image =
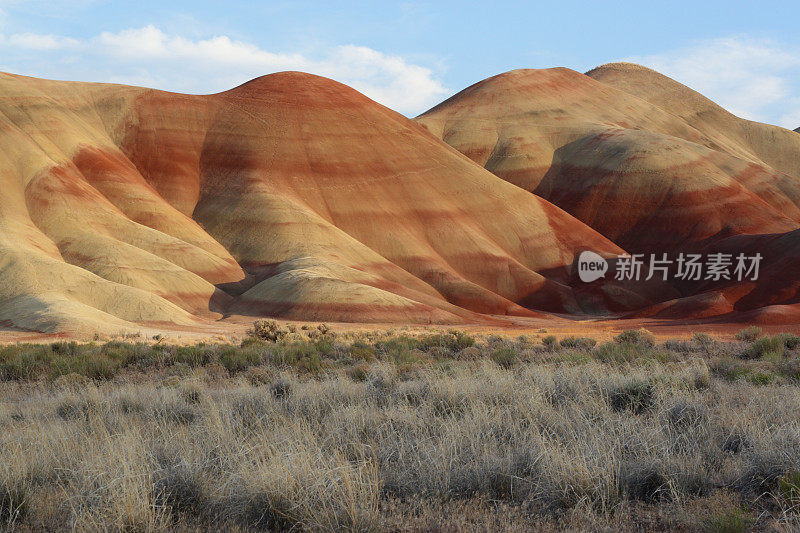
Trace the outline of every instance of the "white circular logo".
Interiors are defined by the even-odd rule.
[[[578,262],[578,274],[582,282],[591,282],[603,277],[609,268],[608,263],[603,257],[596,253],[588,250],[583,252],[579,255]]]

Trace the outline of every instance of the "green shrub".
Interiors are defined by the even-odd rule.
[[[441,334],[429,335],[421,338],[419,342],[419,348],[423,350],[427,351],[435,347],[445,348],[452,352],[456,352],[475,344],[474,338],[461,331],[453,330],[445,334]]]
[[[259,364],[263,361],[261,355],[257,350],[238,349],[240,350],[232,349],[224,352],[220,357],[220,362],[231,374],[244,371],[251,367]]]
[[[668,352],[662,351],[646,345],[629,343],[619,343],[614,342],[603,344],[593,350],[594,356],[602,362],[619,364],[640,361],[648,361],[653,360],[664,362],[671,360],[673,356]]]
[[[502,347],[494,350],[491,357],[493,361],[502,367],[507,368],[511,367],[517,360],[518,356],[515,349],[508,347]]]
[[[744,364],[731,358],[724,358],[713,361],[710,366],[713,374],[731,382],[746,377],[751,374],[751,370]]]
[[[321,356],[329,357],[333,356],[336,350],[335,346],[331,338],[327,337],[322,337],[312,342],[316,352]]]
[[[787,349],[792,350],[796,349],[800,344],[800,336],[788,333],[782,333],[778,336],[784,340],[784,344]]]
[[[55,356],[50,345],[25,344],[0,347],[0,380],[32,380],[36,378],[38,374],[47,369]]]
[[[369,362],[375,358],[375,348],[372,346],[360,341],[357,341],[352,344],[349,349],[350,356],[356,359]]]
[[[413,337],[403,335],[376,342],[375,345],[376,354],[381,358],[390,360],[398,364],[417,360],[417,358],[411,355],[412,350],[417,350],[420,346],[420,341]]]
[[[631,344],[651,347],[655,345],[655,338],[651,332],[643,328],[636,330],[625,330],[614,338],[614,342],[621,344]]]
[[[587,352],[570,350],[561,352],[553,361],[570,365],[580,365],[589,363],[592,361],[592,357]]]
[[[692,341],[700,347],[703,348],[707,348],[713,345],[716,341],[709,335],[705,333],[700,332],[696,332],[692,337]]]
[[[181,346],[173,348],[172,363],[183,363],[193,367],[198,367],[207,365],[215,360],[215,354],[212,349],[201,343],[197,345],[185,346]]]
[[[748,376],[748,381],[756,385],[767,385],[773,382],[775,378],[774,374],[767,372],[757,372],[752,374]]]
[[[92,379],[105,380],[113,378],[118,372],[122,365],[119,363],[99,353],[90,353],[84,352],[74,356],[60,357],[52,362],[49,373],[51,379],[70,374],[78,374]]]
[[[5,381],[10,380],[29,380],[34,378],[36,371],[35,361],[31,358],[23,355],[14,355],[0,362],[0,379]]]
[[[736,333],[735,338],[740,341],[747,342],[752,342],[762,335],[762,328],[755,326],[749,326],[742,329]]]
[[[247,337],[240,343],[240,347],[242,348],[255,347],[264,348],[268,346],[268,343],[261,339],[256,337]]]
[[[475,343],[475,339],[462,331],[451,331],[450,333],[453,337],[453,344],[450,348],[454,351],[459,351],[466,348],[472,347]]]
[[[276,345],[273,351],[273,359],[276,363],[292,367],[301,372],[316,373],[322,370],[324,366],[316,345],[309,341],[296,341],[292,343],[284,345]]]
[[[114,361],[121,367],[125,367],[139,363],[152,363],[155,359],[153,348],[144,343],[139,343],[135,344],[120,342],[110,342],[103,345],[100,349],[100,354]]]
[[[84,370],[84,375],[90,378],[98,380],[105,380],[112,379],[118,372],[121,365],[111,360],[102,358],[94,358],[90,355],[85,357],[85,362],[83,366]]]
[[[549,335],[542,338],[542,344],[549,349],[553,349],[556,345],[557,339],[554,335]]]
[[[775,354],[779,357],[783,355],[785,347],[785,343],[783,338],[779,336],[769,336],[759,338],[741,352],[739,357],[743,359],[758,359],[763,357],[768,354]]]
[[[75,355],[78,350],[78,344],[74,341],[70,342],[62,341],[51,343],[51,349],[53,353],[61,355]]]
[[[570,336],[563,338],[560,342],[561,347],[569,348],[584,349],[589,350],[593,348],[597,343],[595,339],[587,337],[579,337]]]

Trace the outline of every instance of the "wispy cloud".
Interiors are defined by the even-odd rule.
[[[67,48],[76,48],[80,46],[80,41],[73,39],[46,34],[22,33],[20,34],[14,34],[8,37],[6,41],[7,46],[30,50],[59,50]]]
[[[288,52],[271,52],[250,43],[234,40],[227,36],[216,36],[205,39],[192,39],[166,33],[153,25],[140,28],[129,29],[115,33],[104,32],[90,39],[76,39],[59,36],[26,33],[9,35],[0,42],[0,51],[8,68],[19,64],[22,73],[65,79],[80,79],[146,85],[174,91],[202,93],[225,90],[259,75],[284,70],[300,70],[329,77],[350,85],[379,102],[403,113],[415,114],[428,108],[450,92],[430,68],[414,64],[399,56],[386,54],[370,48],[350,45],[335,47],[312,55]]]
[[[673,78],[710,98],[733,113],[744,118],[773,123],[792,128],[800,126],[800,102],[795,96],[800,94],[800,76],[797,71],[800,66],[800,50],[787,48],[772,40],[743,37],[728,37],[697,42],[690,46],[654,55],[629,57],[625,60],[645,65]]]

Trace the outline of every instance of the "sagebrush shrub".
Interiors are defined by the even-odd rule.
[[[509,368],[517,361],[518,357],[517,351],[509,347],[501,347],[493,351],[491,357],[494,362],[504,368]]]
[[[370,362],[375,358],[375,348],[368,344],[361,341],[355,341],[349,348],[349,352],[351,357],[365,361]]]
[[[762,335],[762,328],[755,326],[749,326],[742,329],[736,333],[735,338],[738,340],[745,342],[752,342]]]
[[[780,336],[767,336],[759,338],[741,352],[740,357],[743,359],[756,359],[763,358],[768,355],[772,355],[779,358],[783,355],[785,347],[785,340]]]
[[[696,332],[692,337],[692,341],[700,347],[703,348],[708,348],[713,345],[716,341],[709,335],[701,332]]]
[[[593,353],[596,358],[602,362],[607,363],[628,363],[641,360],[670,360],[670,352],[659,351],[648,345],[635,343],[619,343],[613,342],[603,344],[594,349]]]
[[[562,347],[569,348],[584,349],[588,350],[594,347],[598,342],[593,338],[585,337],[581,337],[569,336],[561,339],[560,344]]]
[[[615,337],[614,341],[621,344],[631,344],[651,347],[655,345],[655,337],[651,332],[643,328],[636,330],[628,330],[624,331]]]
[[[790,350],[793,350],[800,346],[800,336],[788,333],[783,333],[778,336],[783,339],[785,347]]]
[[[252,327],[246,332],[248,336],[268,341],[275,342],[279,341],[287,335],[289,331],[280,327],[276,320],[258,320],[254,322]],[[327,333],[327,326],[320,324],[320,332],[323,326],[325,327]]]

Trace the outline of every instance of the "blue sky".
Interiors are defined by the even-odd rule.
[[[793,2],[684,1],[526,2],[263,2],[143,1],[135,2],[76,0],[57,2],[0,0],[0,70],[50,78],[129,83],[183,92],[204,93],[227,89],[261,74],[283,70],[302,70],[332,77],[411,117],[455,92],[486,77],[512,69],[563,66],[582,71],[610,61],[627,60],[649,65],[700,91],[740,116],[793,128],[800,125],[800,7]]]

